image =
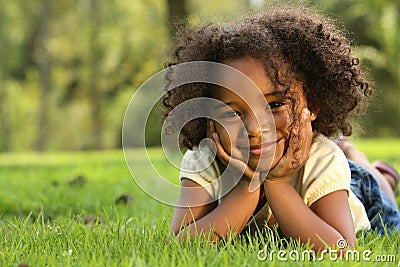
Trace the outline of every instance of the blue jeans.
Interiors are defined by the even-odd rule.
[[[351,182],[350,186],[352,191],[363,204],[370,222],[372,231],[376,229],[381,235],[385,233],[385,227],[388,234],[395,230],[400,231],[400,212],[396,205],[380,188],[374,177],[366,170],[352,161],[348,160],[349,165],[351,172]]]

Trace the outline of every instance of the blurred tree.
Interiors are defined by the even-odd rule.
[[[3,8],[2,12],[0,9],[0,45],[1,43],[0,52],[0,62],[2,62],[0,66],[0,127],[1,131],[0,136],[1,136],[0,143],[0,151],[10,151],[11,148],[10,143],[11,138],[10,129],[10,125],[7,107],[8,106],[3,103],[7,103],[7,97],[4,80],[6,80],[7,71],[6,56],[7,47],[8,45],[6,40],[5,35],[6,15]],[[0,0],[0,6],[4,6],[6,0]]]
[[[179,29],[186,27],[186,26],[188,22],[188,15],[187,0],[167,0],[168,6],[168,25],[170,36],[173,38]]]
[[[38,123],[35,147],[36,151],[42,151],[45,149],[48,130],[48,123],[49,102],[50,98],[49,97],[51,86],[50,67],[51,69],[51,56],[48,50],[49,28],[50,18],[51,0],[44,0],[41,4],[41,11],[38,20],[38,26],[34,36],[34,48],[33,57],[38,70],[40,81],[39,109],[38,116]]]
[[[1,103],[0,112],[0,149],[6,151],[15,149],[15,145],[18,141],[18,131],[24,132],[26,125],[32,126],[31,118],[35,116],[29,113],[30,116],[23,118],[24,111],[19,110],[19,106],[24,103],[23,94],[20,99],[19,94],[23,92],[21,85],[30,78],[29,73],[30,68],[35,65],[33,57],[34,44],[36,33],[36,29],[38,18],[38,1],[34,0],[27,2],[19,0],[1,0],[0,5],[0,69],[0,99]],[[32,127],[29,132],[25,132],[25,137],[28,137],[32,131]],[[26,142],[28,138],[24,138],[21,143]],[[27,111],[30,107],[29,105],[25,105]]]
[[[371,77],[375,82],[374,88],[376,92],[375,98],[364,122],[367,136],[387,136],[400,135],[400,37],[400,1],[390,0],[366,0],[362,1],[354,0],[350,0],[345,2],[337,0],[322,0],[317,3],[340,20],[350,32],[355,34],[350,35],[357,46],[356,52],[360,57],[363,64],[367,64]]]
[[[103,12],[101,3],[105,1],[91,0],[89,14],[90,21],[89,38],[89,50],[88,61],[89,69],[88,86],[90,102],[91,130],[92,142],[88,147],[92,149],[102,149],[103,123],[101,111],[101,107],[103,100],[102,94],[98,78],[101,74],[99,69],[100,65],[99,61],[103,58],[105,52],[100,45],[98,38],[102,30]]]

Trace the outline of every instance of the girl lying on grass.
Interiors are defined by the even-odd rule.
[[[171,223],[171,232],[183,239],[204,235],[212,241],[223,239],[232,233],[236,235],[265,227],[278,227],[284,236],[299,240],[304,244],[310,242],[317,251],[336,244],[343,239],[353,248],[356,243],[356,231],[363,229],[376,229],[383,233],[382,221],[389,228],[400,229],[400,215],[397,207],[379,187],[373,177],[357,163],[347,159],[341,148],[329,139],[341,134],[349,137],[353,131],[348,119],[350,114],[362,114],[364,99],[372,93],[359,66],[359,60],[351,54],[351,47],[341,33],[328,19],[302,8],[293,9],[286,7],[263,12],[230,24],[211,24],[191,30],[176,46],[169,66],[192,61],[208,61],[221,63],[241,71],[257,86],[263,98],[252,92],[247,83],[239,83],[236,91],[212,84],[194,83],[183,85],[171,90],[164,96],[163,103],[166,117],[181,103],[199,97],[207,97],[220,101],[225,105],[209,105],[209,118],[194,118],[182,128],[180,143],[183,148],[188,148],[181,165],[181,193]],[[224,196],[220,195],[223,185],[218,178],[225,172],[224,177],[238,173],[244,173],[236,185]],[[215,145],[200,147],[200,141],[207,137],[213,139]],[[250,191],[249,186],[254,179],[260,179],[261,185]],[[243,124],[246,131],[240,130]],[[226,168],[230,164],[235,168]],[[267,115],[272,114],[272,121]]]

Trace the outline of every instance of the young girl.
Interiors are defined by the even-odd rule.
[[[165,118],[179,105],[191,99],[209,97],[224,105],[209,104],[209,118],[196,118],[188,122],[182,129],[180,143],[183,148],[188,148],[181,165],[181,194],[171,222],[171,232],[183,239],[187,237],[205,235],[212,241],[222,239],[232,233],[253,232],[258,228],[277,226],[284,235],[313,245],[315,250],[325,249],[326,245],[335,246],[344,239],[353,248],[356,242],[355,234],[358,230],[381,227],[379,218],[400,230],[400,215],[394,203],[383,201],[385,213],[368,209],[368,190],[357,190],[357,198],[350,186],[363,187],[368,175],[360,170],[357,164],[347,160],[341,149],[329,139],[340,133],[346,136],[351,135],[352,129],[348,119],[350,114],[360,114],[363,109],[363,99],[372,93],[359,67],[359,60],[351,55],[351,48],[346,40],[330,21],[305,9],[294,10],[286,7],[261,13],[230,24],[212,24],[192,30],[176,46],[169,66],[195,61],[208,61],[222,63],[243,73],[257,86],[262,96],[255,94],[247,83],[238,81],[235,90],[212,84],[193,83],[180,86],[169,91],[163,100]],[[231,190],[225,195],[221,194],[223,184],[217,179],[221,176],[234,178],[237,173],[243,174]],[[200,141],[208,137],[214,141],[217,157],[214,158],[214,145],[200,147]],[[259,179],[262,185],[248,190],[254,179]],[[390,219],[386,221],[386,213],[390,213]]]

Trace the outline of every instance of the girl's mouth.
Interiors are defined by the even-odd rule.
[[[277,141],[272,141],[274,142],[267,142],[259,144],[254,144],[246,147],[242,147],[239,149],[247,151],[251,154],[249,155],[258,156],[259,156],[270,153],[270,152],[274,151],[275,147],[276,147]]]

